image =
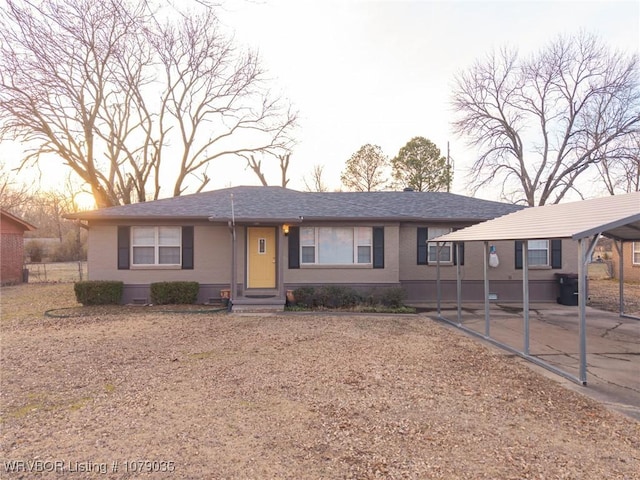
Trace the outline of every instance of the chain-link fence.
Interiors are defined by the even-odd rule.
[[[77,261],[75,262],[41,262],[25,263],[23,271],[23,281],[30,283],[59,282],[73,282],[87,279],[87,265],[85,261]]]

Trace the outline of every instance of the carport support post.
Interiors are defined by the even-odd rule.
[[[440,253],[441,243],[437,241],[436,246],[436,252],[437,256],[436,263],[436,274],[437,272],[436,278],[437,300],[437,313],[439,317],[441,314],[441,292],[440,269]]]
[[[618,253],[619,257],[619,315],[624,317],[624,243],[621,239],[619,245],[617,240],[614,240],[614,245]]]
[[[584,238],[578,239],[579,248],[578,281],[579,315],[579,356],[580,360],[579,371],[579,378],[582,383],[586,385],[586,299],[585,295],[586,291],[585,284],[585,264],[586,260],[585,256],[586,255]]]
[[[529,305],[529,283],[528,260],[528,239],[522,242],[522,257],[523,279],[523,305],[524,327],[524,348],[523,352],[525,355],[529,355],[530,340]]]
[[[484,259],[483,263],[484,269],[484,302],[485,324],[485,336],[490,338],[490,315],[489,292],[488,265],[488,260],[489,250],[488,241],[484,241]]]
[[[456,267],[456,275],[457,297],[457,318],[458,324],[461,324],[462,318],[462,313],[461,308],[462,298],[461,287],[462,289],[461,274],[460,249],[460,243],[456,241],[455,245],[456,251],[456,260],[457,258]]]

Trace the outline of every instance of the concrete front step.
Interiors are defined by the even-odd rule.
[[[284,311],[284,308],[286,300],[284,298],[276,297],[261,298],[241,297],[233,300],[231,311],[234,312],[279,312]]]

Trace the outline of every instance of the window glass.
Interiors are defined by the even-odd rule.
[[[155,227],[134,227],[132,237],[134,247],[135,246],[143,246],[154,245],[155,241]]]
[[[640,264],[640,242],[633,242],[632,244],[632,248],[633,254],[632,256],[633,260],[633,264]]]
[[[372,264],[372,247],[373,231],[371,227],[302,227],[300,231],[300,246],[301,263],[306,264],[315,264],[313,263],[332,265],[359,264]]]
[[[301,245],[309,246],[310,244],[311,246],[315,245],[315,229],[312,227],[304,227],[300,229],[300,241]]]
[[[353,247],[353,242],[354,228],[344,228],[322,227],[318,229],[318,261],[322,264],[348,264],[354,262]]]
[[[452,262],[452,257],[451,242],[437,243],[439,242],[428,242],[428,263],[438,263],[438,252],[439,254],[439,262],[448,263]],[[440,228],[428,227],[428,240],[444,235],[451,232],[451,228]]]
[[[529,266],[549,266],[549,240],[530,240],[528,243],[528,262]]]
[[[302,250],[301,261],[303,263],[315,263],[315,247],[313,246],[302,246]]]
[[[181,263],[180,254],[180,247],[159,247],[159,264],[167,264],[176,265]]]
[[[132,261],[133,265],[181,265],[181,227],[132,227]]]
[[[151,265],[155,263],[155,251],[154,247],[133,247],[133,264],[144,265]]]
[[[363,263],[371,263],[371,247],[369,246],[358,246],[358,260],[357,258],[358,263],[362,264]]]
[[[180,227],[158,227],[158,233],[159,245],[168,246],[180,246],[180,237],[181,231]]]

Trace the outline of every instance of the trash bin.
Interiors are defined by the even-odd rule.
[[[558,286],[559,295],[557,298],[557,302],[562,305],[577,306],[578,304],[578,274],[564,274],[556,273],[555,275]]]

